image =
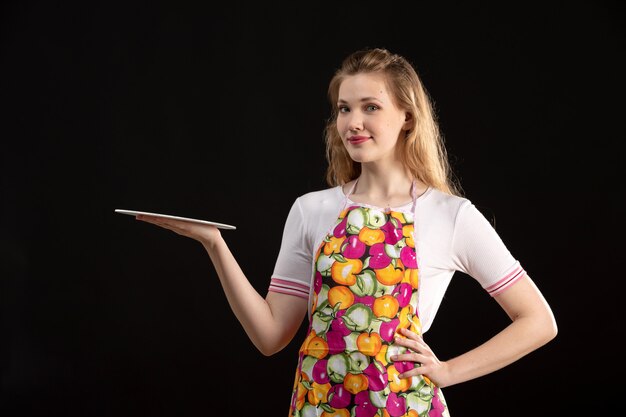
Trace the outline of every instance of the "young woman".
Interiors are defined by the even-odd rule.
[[[199,241],[207,250],[234,313],[257,348],[265,355],[273,355],[291,342],[306,314],[309,322],[308,333],[300,348],[289,416],[393,416],[449,416],[442,388],[488,374],[517,360],[554,338],[557,330],[553,314],[542,294],[485,218],[468,199],[461,196],[453,180],[430,100],[414,68],[406,59],[383,49],[370,49],[356,52],[347,57],[330,82],[328,94],[334,110],[326,129],[329,188],[300,196],[293,204],[285,223],[278,259],[265,298],[255,290],[241,270],[217,228],[150,216],[136,217]],[[424,339],[455,270],[473,276],[511,318],[511,323],[483,344],[455,358],[440,360]]]

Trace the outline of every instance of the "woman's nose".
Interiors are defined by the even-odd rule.
[[[363,124],[362,117],[356,113],[352,113],[349,121],[348,126],[349,130],[354,131],[358,131],[363,129]]]

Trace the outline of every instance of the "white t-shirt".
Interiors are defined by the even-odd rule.
[[[419,274],[419,293],[418,298],[419,314],[423,333],[428,330],[442,301],[445,292],[455,271],[460,271],[474,278],[492,296],[502,292],[525,274],[520,264],[511,254],[493,227],[478,209],[466,198],[449,195],[431,187],[416,199],[414,217],[414,238]],[[345,204],[375,207],[365,204],[352,202],[344,193],[341,186],[310,192],[297,198],[291,208],[285,223],[280,250],[268,290],[308,299],[310,314],[314,272],[315,254],[325,236],[331,232]],[[405,205],[391,208],[396,211],[410,211],[413,201]]]

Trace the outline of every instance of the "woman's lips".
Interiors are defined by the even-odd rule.
[[[364,142],[370,139],[368,138],[370,137],[363,136],[353,136],[347,139],[350,144],[356,145]]]

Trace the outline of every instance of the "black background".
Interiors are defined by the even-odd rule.
[[[453,165],[467,197],[495,221],[497,231],[537,284],[554,310],[560,330],[557,339],[501,371],[444,390],[453,416],[595,415],[608,408],[619,386],[606,380],[622,370],[623,301],[617,289],[622,276],[621,183],[624,106],[624,10],[611,2],[461,6],[420,2],[272,6],[232,2],[218,6],[147,2],[4,2],[0,10],[1,183],[0,376],[0,415],[8,417],[47,416],[141,416],[286,415],[303,327],[291,345],[269,358],[257,352],[230,310],[205,251],[198,243],[114,212],[116,208],[157,211],[235,224],[238,230],[222,232],[252,284],[264,295],[269,282],[288,209],[296,196],[326,187],[322,130],[327,116],[326,85],[344,55],[362,47],[381,46],[408,57],[416,66],[434,101]],[[503,312],[470,277],[456,274],[426,340],[444,360],[486,340],[508,322]]]

